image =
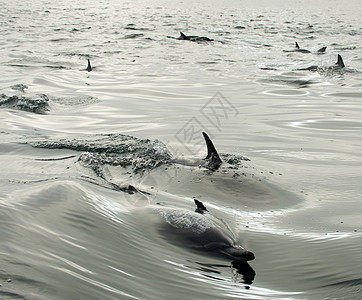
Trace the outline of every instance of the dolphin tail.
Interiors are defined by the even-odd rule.
[[[209,137],[205,132],[202,132],[203,135],[206,143],[207,149],[207,155],[205,159],[209,160],[210,161],[209,165],[210,169],[215,170],[222,164],[222,160],[221,160],[217,151],[215,147]]]
[[[340,66],[338,67],[344,68],[345,66],[342,58],[338,53],[338,57],[336,65]]]
[[[300,49],[300,47],[298,43],[296,41],[295,43],[295,47],[296,49]]]
[[[324,53],[325,52],[327,47],[323,47],[318,50],[316,51],[319,53]]]
[[[195,211],[196,212],[203,214],[206,210],[208,212],[207,208],[204,206],[202,202],[196,199],[194,199],[194,202],[197,207]]]
[[[90,61],[90,59],[88,59],[88,63],[86,71],[87,70],[88,72],[92,71],[92,67]]]

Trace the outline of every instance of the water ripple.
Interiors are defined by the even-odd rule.
[[[315,119],[311,120],[295,121],[290,123],[289,126],[297,128],[301,128],[313,130],[332,131],[361,131],[362,129],[362,122],[360,121],[356,121],[344,119],[325,119],[317,120],[319,119]]]

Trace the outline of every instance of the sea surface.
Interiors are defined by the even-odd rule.
[[[0,299],[362,299],[362,293],[362,52],[361,1],[311,0],[196,1],[146,0],[121,1],[111,0],[0,1],[0,165]],[[194,211],[194,198],[203,202],[211,214],[230,230],[236,243],[253,252],[256,258],[240,268],[229,258],[198,250],[159,230],[159,222],[181,222],[174,218],[179,211]],[[224,162],[222,169],[213,172],[207,169],[202,160],[207,154],[201,132],[208,133]],[[181,33],[208,37],[214,41],[195,42],[177,39]],[[342,56],[346,68],[334,68],[338,54]],[[311,53],[295,52],[295,42]],[[87,58],[94,69],[87,73]],[[316,71],[299,70],[316,65]],[[162,209],[175,215],[158,214]],[[324,54],[316,51],[325,46]]]

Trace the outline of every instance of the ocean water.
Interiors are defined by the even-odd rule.
[[[38,1],[1,1],[0,142],[0,299],[362,299],[362,222],[361,187],[362,109],[361,4],[359,0],[348,1],[232,1],[105,1]],[[194,211],[193,198],[200,199],[236,243],[253,252],[256,258],[241,266],[230,259],[191,247],[176,237],[159,230],[159,223],[173,223],[188,228],[193,221],[184,211]],[[210,135],[224,163],[219,171],[211,172],[202,163],[206,153],[201,131]],[[195,42],[176,39],[181,33],[210,37],[211,42]],[[343,57],[345,69],[334,68],[338,54]],[[295,42],[312,53],[294,52]],[[297,70],[317,65],[317,71]],[[94,69],[87,73],[87,58]],[[326,53],[316,52],[326,45]]]

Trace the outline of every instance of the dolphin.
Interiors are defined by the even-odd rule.
[[[89,72],[93,71],[92,70],[92,67],[90,61],[90,59],[88,59],[88,62],[86,70]]]
[[[322,67],[314,65],[306,68],[297,69],[295,70],[300,70],[317,71],[338,71],[344,69],[345,67],[342,57],[338,53],[337,62],[332,66],[326,67]]]
[[[207,37],[193,36],[186,36],[184,33],[180,32],[180,36],[176,39],[181,40],[188,40],[196,42],[212,41],[214,40]]]
[[[195,200],[197,206],[196,211],[183,208],[167,207],[160,204],[146,207],[148,213],[151,209],[151,214],[158,216],[158,224],[157,229],[166,240],[173,241],[174,243],[188,246],[194,249],[221,255],[228,257],[234,260],[243,261],[255,260],[255,256],[252,252],[245,249],[235,241],[230,230],[223,220],[217,218],[210,213],[201,201]],[[203,212],[197,212],[201,205],[203,208]]]
[[[295,44],[295,49],[291,50],[283,50],[283,52],[292,52],[307,53],[311,53],[311,51],[309,50],[300,48],[299,44],[296,41]],[[323,47],[318,50],[317,49],[317,53],[325,53],[327,47]]]

